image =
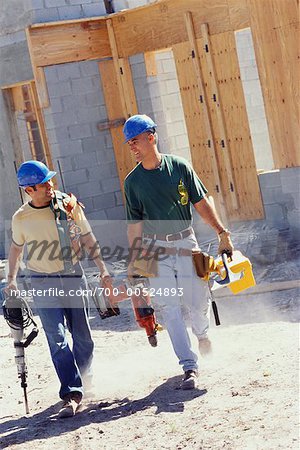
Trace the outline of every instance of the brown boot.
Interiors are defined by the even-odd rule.
[[[72,393],[71,393],[64,397],[63,401],[64,401],[63,405],[58,414],[59,419],[60,418],[66,418],[73,417],[79,410],[81,406],[81,403],[82,397],[81,393],[76,392]]]

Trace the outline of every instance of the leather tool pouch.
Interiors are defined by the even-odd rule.
[[[149,278],[153,277],[157,277],[158,273],[158,263],[157,258],[155,253],[151,254],[148,253],[147,255],[136,260],[135,260],[134,264],[134,268],[137,274],[141,276]]]
[[[193,262],[197,275],[201,278],[205,280],[208,280],[209,274],[211,270],[210,269],[211,263],[214,261],[212,256],[211,256],[206,253],[204,253],[199,250],[193,250],[192,253]]]

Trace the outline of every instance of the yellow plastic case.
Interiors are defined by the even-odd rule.
[[[256,284],[252,269],[252,265],[249,259],[244,256],[240,251],[234,251],[232,255],[232,259],[228,261],[228,266],[232,272],[237,273],[243,272],[243,275],[240,280],[235,281],[229,284],[228,287],[233,294],[237,294],[251,287],[256,285]],[[223,265],[222,260],[218,258],[217,264]]]

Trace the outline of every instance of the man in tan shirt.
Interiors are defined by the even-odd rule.
[[[54,190],[52,178],[57,174],[38,161],[27,161],[20,166],[17,176],[19,184],[32,199],[20,207],[12,217],[12,242],[9,254],[9,270],[7,291],[17,288],[16,279],[24,248],[26,247],[27,257],[27,267],[30,271],[32,288],[36,305],[45,331],[53,363],[60,382],[59,396],[64,402],[58,417],[69,417],[74,415],[79,408],[85,388],[92,384],[92,362],[94,345],[82,293],[86,286],[86,282],[80,262],[79,252],[75,249],[84,248],[99,269],[101,279],[104,286],[111,287],[111,278],[102,259],[100,248],[85,217],[82,207],[75,199]],[[72,335],[73,344],[72,351],[68,343],[65,323]],[[67,208],[71,201],[73,202],[71,213]]]

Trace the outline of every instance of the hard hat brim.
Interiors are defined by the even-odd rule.
[[[50,180],[52,178],[58,173],[54,171],[49,171],[48,175],[39,183],[37,184],[43,184]]]

